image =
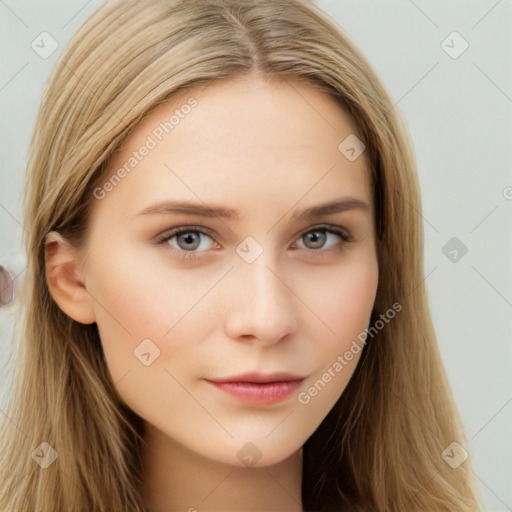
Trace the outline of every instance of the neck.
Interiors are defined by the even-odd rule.
[[[244,467],[232,466],[209,459],[189,450],[150,425],[146,425],[145,439],[146,443],[143,452],[144,474],[142,494],[149,512],[257,512],[277,510],[285,512],[302,512],[301,492],[302,470],[302,457],[299,451],[275,465],[264,467]]]

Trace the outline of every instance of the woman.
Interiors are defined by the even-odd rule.
[[[465,438],[438,352],[423,282],[421,204],[412,149],[393,105],[371,68],[346,37],[309,3],[286,0],[155,0],[140,2],[123,0],[105,4],[83,25],[61,57],[46,89],[32,142],[26,192],[27,302],[17,387],[2,431],[1,507],[7,511],[319,510],[479,510]]]

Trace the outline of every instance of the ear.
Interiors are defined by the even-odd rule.
[[[83,324],[90,324],[96,321],[94,310],[92,306],[92,299],[85,286],[82,273],[81,262],[78,251],[57,232],[51,231],[45,239],[45,259],[46,281],[51,295],[61,310],[74,320]]]

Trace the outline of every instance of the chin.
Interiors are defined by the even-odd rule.
[[[282,462],[297,454],[302,454],[302,444],[285,445],[281,442],[271,442],[263,436],[259,439],[249,440],[241,442],[238,440],[231,441],[228,446],[223,446],[221,452],[212,453],[209,458],[227,465],[231,466],[251,468],[260,468],[273,466]]]

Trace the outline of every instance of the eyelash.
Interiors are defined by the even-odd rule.
[[[154,243],[158,245],[162,245],[178,235],[185,233],[199,233],[208,236],[214,241],[214,237],[210,234],[210,230],[206,226],[198,225],[192,226],[182,226],[174,228],[160,235],[156,238]],[[323,224],[311,228],[301,234],[297,239],[297,241],[307,234],[316,231],[323,231],[328,233],[332,233],[338,236],[343,240],[342,244],[344,245],[353,241],[352,235],[346,230],[334,225],[327,224]],[[197,252],[181,250],[172,248],[175,252],[179,253],[179,257],[185,260],[196,260],[203,257],[199,255],[206,251]],[[324,256],[335,248],[327,249],[310,249],[310,252],[317,253],[318,256]]]

